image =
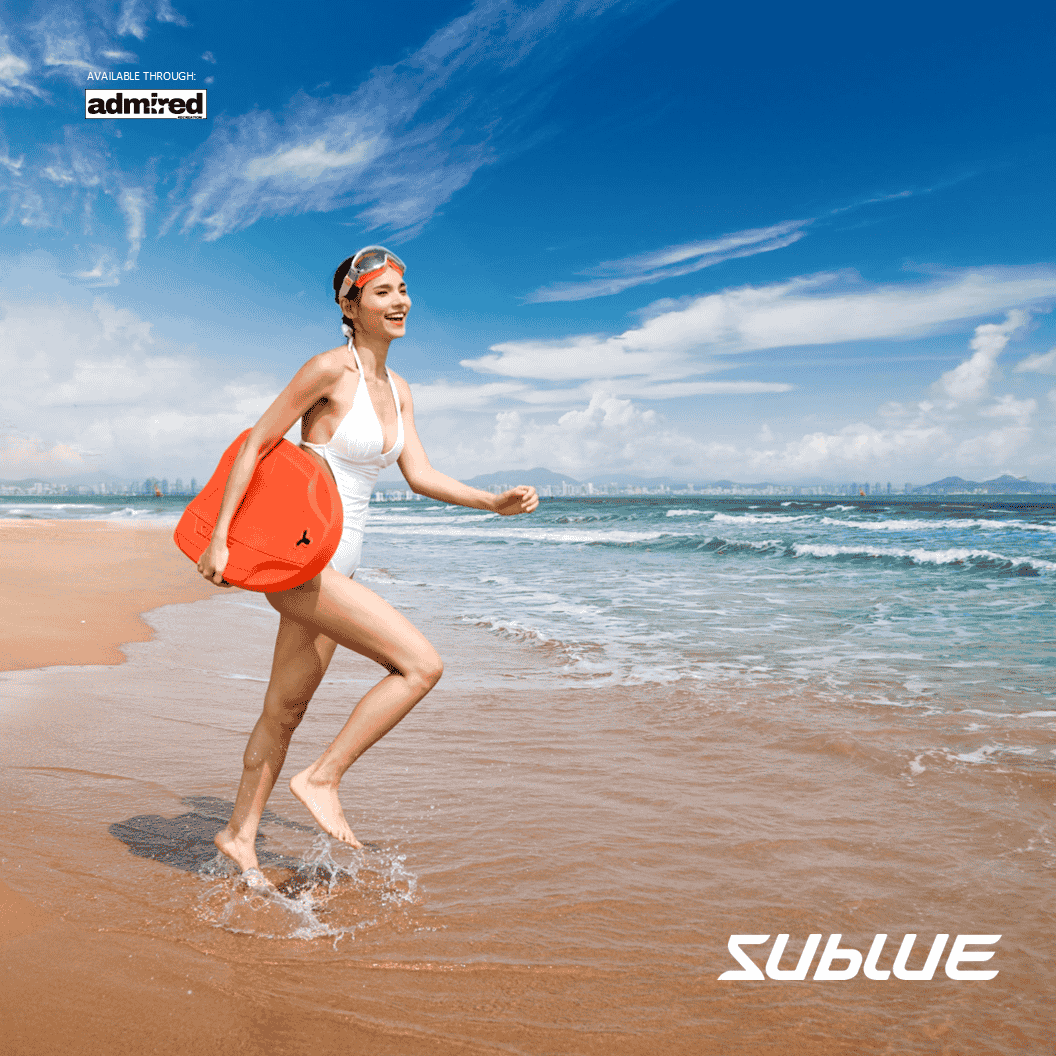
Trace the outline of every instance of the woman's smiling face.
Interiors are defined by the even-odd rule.
[[[354,321],[357,338],[371,336],[390,341],[405,334],[405,320],[412,303],[401,274],[390,266],[384,272],[367,282],[357,303],[349,301],[345,314]]]

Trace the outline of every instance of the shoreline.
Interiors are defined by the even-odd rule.
[[[161,606],[205,599],[224,589],[207,584],[173,542],[169,525],[116,526],[95,522],[75,522],[45,519],[24,521],[0,520],[0,672],[60,666],[113,665],[125,663],[122,644],[150,640],[155,634],[142,615]]]

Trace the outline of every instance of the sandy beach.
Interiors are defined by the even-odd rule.
[[[204,581],[187,558],[172,543],[171,532],[155,527],[134,528],[87,522],[75,523],[40,520],[0,520],[0,671],[64,665],[123,663],[122,643],[147,640],[153,632],[139,615],[161,605],[202,599],[218,590]]]
[[[230,807],[246,736],[259,712],[277,617],[261,596],[202,585],[165,530],[43,524],[12,528],[2,562],[32,583],[37,625],[52,626],[48,644],[26,651],[27,621],[6,617],[0,719],[0,974],[0,1016],[16,1053],[319,1053],[631,1056],[722,1054],[1040,1053],[1046,1051],[1053,918],[1045,827],[1053,793],[1051,779],[924,771],[908,779],[878,748],[863,747],[848,721],[819,733],[808,701],[788,691],[800,718],[776,728],[767,715],[785,700],[741,698],[736,714],[686,685],[596,686],[559,677],[549,644],[504,637],[451,618],[451,599],[423,586],[398,546],[377,546],[365,580],[427,632],[445,659],[446,675],[429,699],[349,772],[344,801],[366,849],[356,853],[322,838],[280,780],[262,827],[261,861],[283,898],[252,897],[212,861],[211,839]],[[940,933],[1001,934],[991,982],[886,980],[722,982],[729,934],[790,934],[782,969],[793,967],[810,933],[841,934],[843,945],[865,951],[876,933],[919,934],[922,947]],[[339,653],[290,749],[289,774],[315,756],[377,672],[367,661]],[[903,734],[870,718],[875,745]],[[87,628],[65,646],[60,617]],[[46,573],[77,556],[77,578]]]

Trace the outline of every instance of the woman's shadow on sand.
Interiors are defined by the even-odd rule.
[[[197,872],[216,859],[218,852],[212,838],[226,825],[234,804],[214,796],[184,797],[182,802],[193,809],[189,812],[170,819],[156,815],[140,815],[109,825],[109,832],[127,845],[134,855],[155,860],[188,872]],[[257,853],[261,867],[296,867],[300,864],[297,859],[269,851],[259,846],[266,836],[257,834]],[[311,827],[283,818],[266,809],[261,821],[304,832],[316,831]]]

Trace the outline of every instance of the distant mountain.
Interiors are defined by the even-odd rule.
[[[570,476],[556,473],[541,467],[528,470],[513,470],[479,475],[465,481],[465,483],[483,489],[505,485],[514,486],[522,484],[530,485],[538,488],[544,486],[560,486],[564,481],[571,485],[580,485],[582,482]]]
[[[704,484],[700,478],[694,478],[689,476],[677,477],[666,476],[646,477],[630,474],[602,474],[589,477],[590,482],[600,486],[613,485],[618,487],[629,486],[635,486],[653,488],[663,485],[670,487],[684,488],[691,480],[696,486]]]
[[[988,494],[1047,494],[1056,492],[1056,486],[1050,483],[1033,482],[1026,479],[1005,474],[997,478],[982,482],[971,481],[957,476],[953,476],[913,489],[913,494],[963,494],[977,492]]]

